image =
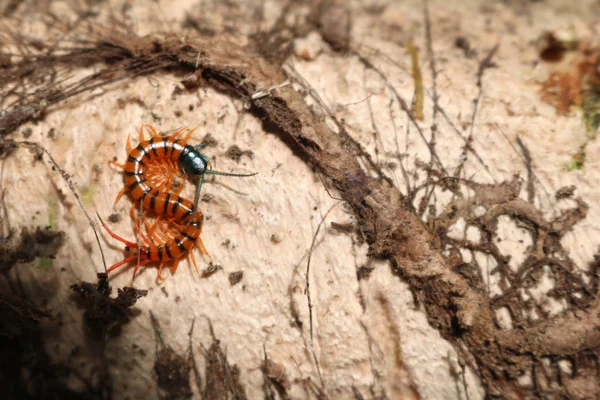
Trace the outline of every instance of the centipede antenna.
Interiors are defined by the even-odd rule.
[[[207,170],[204,174],[213,175],[227,176],[236,177],[248,177],[253,176],[258,174],[258,172],[248,174],[244,174],[230,173],[212,170]]]
[[[200,193],[204,178],[204,174],[200,174],[202,175],[199,175],[198,183],[195,195],[194,206],[192,214],[192,216],[188,222],[188,226],[194,220],[198,209],[198,206],[200,198]]]

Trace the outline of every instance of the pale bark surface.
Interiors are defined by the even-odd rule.
[[[103,381],[98,371],[107,366],[113,398],[169,398],[156,367],[165,345],[184,358],[191,353],[200,377],[190,372],[190,387],[196,398],[261,398],[267,394],[295,399],[329,398],[479,399],[491,394],[510,397],[566,394],[575,398],[598,395],[600,388],[592,365],[600,340],[594,257],[600,238],[600,148],[576,106],[563,115],[541,97],[541,88],[555,65],[540,61],[538,39],[548,30],[594,44],[600,36],[600,3],[586,0],[569,5],[559,0],[538,2],[429,2],[350,2],[288,5],[271,1],[239,4],[186,1],[131,2],[107,1],[90,6],[97,13],[80,24],[102,24],[105,35],[112,32],[111,15],[129,25],[136,36],[155,35],[164,43],[191,43],[189,52],[180,51],[178,62],[216,66],[199,89],[180,90],[191,75],[161,69],[85,92],[52,105],[40,120],[20,123],[3,138],[40,143],[70,177],[88,214],[120,215],[120,221],[108,225],[124,238],[134,238],[127,197],[112,207],[124,179],[108,160],[125,161],[128,134],[136,144],[139,127],[148,122],[165,134],[182,126],[197,127],[191,141],[198,144],[210,134],[217,144],[206,149],[217,170],[259,174],[249,178],[216,177],[205,182],[201,207],[206,217],[202,238],[218,270],[200,275],[184,260],[175,274],[158,284],[155,267],[144,268],[133,284],[149,293],[133,307],[139,312],[112,337],[97,342],[84,333],[83,311],[74,300],[70,286],[81,281],[95,282],[95,274],[104,269],[93,231],[63,177],[24,144],[2,159],[3,229],[14,228],[13,242],[23,229],[49,225],[66,236],[54,259],[17,264],[7,274],[2,289],[22,287],[23,297],[53,316],[41,322],[50,361],[79,371],[64,378],[70,388],[83,391]],[[511,306],[489,309],[488,300],[511,290],[495,259],[472,243],[483,242],[480,216],[487,212],[498,256],[507,256],[505,270],[519,271],[531,254],[544,261],[543,248],[551,245],[568,279],[543,262],[524,275]],[[60,37],[41,16],[23,17],[22,4],[3,21],[18,33],[60,41],[78,37]],[[417,92],[407,43],[412,40],[417,49],[424,90],[424,120],[416,120],[411,104]],[[123,258],[122,247],[102,231],[101,243],[109,266]],[[73,22],[78,18],[72,5],[58,2],[39,12]],[[264,31],[294,47],[278,65],[276,44],[249,35]],[[64,72],[71,83],[105,67],[101,62]],[[109,280],[114,290],[130,285],[132,269],[126,269]],[[582,169],[565,168],[585,144],[586,159]],[[574,197],[557,201],[555,191],[570,185],[576,185]],[[244,90],[264,91],[292,80],[266,96],[245,97]],[[240,381],[227,397],[214,382],[229,382]],[[208,258],[195,251],[199,269],[208,269]],[[223,353],[228,358],[224,372],[214,372]],[[463,179],[442,190],[448,175]],[[223,70],[246,80],[226,82]],[[192,200],[195,187],[188,183],[183,193]],[[231,284],[231,273],[244,272],[240,282]],[[580,296],[587,303],[577,308],[572,298]],[[231,156],[233,144],[243,151],[240,157]],[[477,267],[469,272],[456,267],[462,263]],[[565,291],[548,296],[559,282]],[[256,49],[266,45],[274,59]],[[211,348],[216,337],[224,353]],[[121,45],[135,47],[127,38]]]

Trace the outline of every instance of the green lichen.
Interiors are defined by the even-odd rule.
[[[51,195],[49,198],[48,203],[48,226],[50,230],[55,231],[57,227],[56,224],[57,224],[58,208],[57,198],[56,197]]]
[[[53,266],[52,259],[51,259],[47,257],[39,257],[39,266],[42,270],[47,271],[51,269],[52,269]]]
[[[575,155],[573,155],[570,162],[565,164],[564,167],[567,171],[571,172],[577,170],[582,170],[584,166],[586,157],[585,148],[587,143],[583,145],[582,145],[579,150]]]
[[[95,193],[95,187],[93,186],[86,186],[81,188],[81,192],[80,198],[83,205],[87,207],[91,205],[92,204]]]

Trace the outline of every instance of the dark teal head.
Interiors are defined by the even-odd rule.
[[[186,145],[182,151],[180,155],[178,160],[180,168],[184,175],[189,179],[194,177],[198,177],[208,172],[209,157],[199,152],[194,146]]]

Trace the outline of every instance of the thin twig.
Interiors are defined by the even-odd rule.
[[[474,127],[477,114],[479,109],[479,105],[483,92],[483,77],[485,70],[492,66],[492,59],[499,47],[499,43],[497,43],[480,63],[476,74],[477,80],[478,93],[473,102],[473,111],[471,116],[470,131],[461,155],[461,160],[453,175],[458,176],[468,158],[468,152],[471,146],[471,143],[473,139]]]
[[[333,209],[342,202],[337,202],[331,206],[322,218],[317,228],[312,240],[310,249],[308,254],[307,265],[305,276],[306,283],[305,292],[307,299],[309,311],[309,327],[310,337],[311,351],[314,361],[316,365],[318,375],[322,386],[324,385],[319,365],[314,346],[313,323],[313,318],[311,297],[310,288],[310,281],[309,277],[311,260],[313,251],[316,241],[319,232],[326,218]]]
[[[15,143],[24,145],[34,147],[44,152],[49,158],[54,167],[58,170],[62,177],[66,182],[69,188],[73,194],[87,219],[93,231],[100,250],[101,255],[104,267],[105,273],[107,273],[107,267],[105,258],[98,234],[96,230],[96,226],[85,209],[75,188],[75,186],[70,179],[68,174],[62,169],[54,159],[50,153],[42,146],[36,143],[27,141],[23,141],[19,142],[15,142]]]
[[[527,170],[528,178],[527,187],[528,197],[528,201],[532,204],[534,203],[535,193],[534,179],[533,175],[532,164],[532,159],[529,150],[522,141],[518,135],[517,135],[516,139],[519,146],[523,155],[525,166]]]
[[[430,142],[426,139],[423,131],[419,124],[418,124],[414,114],[404,99],[400,94],[394,85],[391,84],[387,78],[387,76],[366,57],[356,50],[351,51],[366,68],[373,70],[382,80],[386,86],[395,96],[401,108],[405,113],[409,119],[411,123],[417,130],[422,139],[427,146],[431,155],[435,160],[439,167],[446,176],[448,174],[441,160],[435,151]]]

